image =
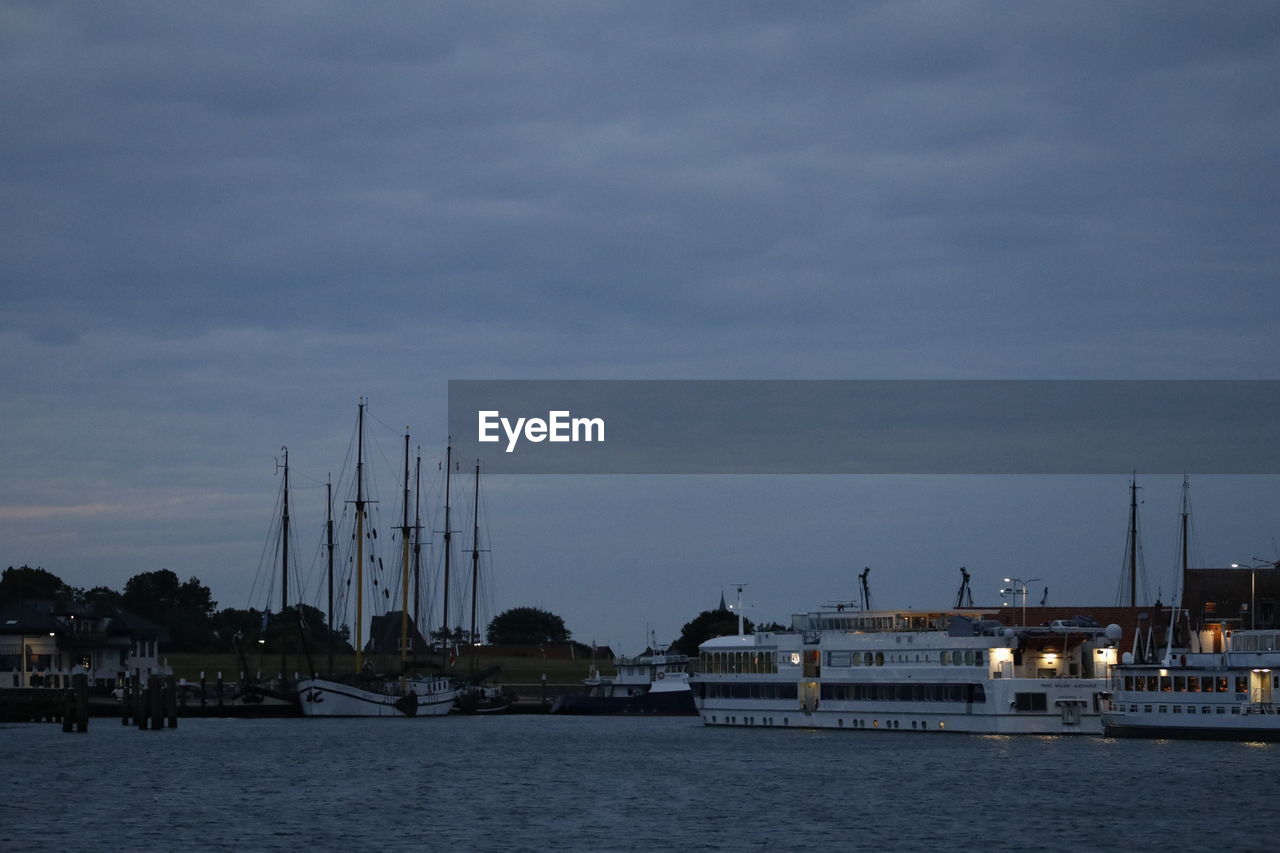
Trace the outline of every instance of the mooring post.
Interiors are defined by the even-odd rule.
[[[220,670],[217,674],[216,682],[217,692],[217,702],[220,716],[224,706],[223,677],[223,674]]]
[[[121,717],[123,725],[128,726],[130,722],[130,712],[132,701],[132,694],[133,688],[130,679],[122,672],[118,681],[121,692]]]
[[[151,730],[156,731],[162,730],[164,721],[163,708],[163,682],[160,674],[152,674],[149,678],[151,695],[150,715],[151,719]]]
[[[200,671],[200,703],[202,708],[207,707],[207,700],[206,693],[207,685],[205,673],[204,671]]]
[[[89,713],[87,675],[82,673],[72,676],[75,716],[75,722],[76,730],[83,733],[88,731],[88,721]]]
[[[72,689],[69,687],[62,691],[61,702],[61,719],[63,732],[73,732],[75,713],[75,695]]]
[[[150,679],[145,682],[142,681],[140,670],[135,673],[136,689],[136,704],[134,710],[135,722],[139,730],[146,730],[148,726],[151,688]]]
[[[172,729],[177,727],[177,693],[175,677],[172,673],[166,676],[166,694],[167,706],[168,726]]]

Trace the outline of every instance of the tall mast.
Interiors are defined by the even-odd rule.
[[[363,488],[363,424],[365,403],[362,397],[358,410],[358,451],[356,471],[357,494],[355,504],[356,558],[356,611],[355,634],[355,670],[358,675],[362,670],[363,659],[362,652],[362,612],[364,524],[365,504]]]
[[[284,455],[283,474],[282,536],[281,622],[280,629],[281,655],[281,679],[285,678],[287,671],[287,647],[286,642],[287,634],[285,624],[288,601],[288,564],[290,519],[289,506],[289,479],[288,452],[287,447],[281,447]]]
[[[1137,544],[1137,528],[1136,471],[1131,482],[1131,496],[1129,542],[1129,569],[1130,591],[1130,607],[1136,607]]]
[[[451,537],[450,508],[450,477],[452,468],[451,455],[451,436],[450,442],[447,446],[446,465],[446,481],[443,541],[444,546],[443,609],[443,620],[442,627],[445,632],[445,641],[447,646],[450,631],[449,618],[449,604]]]
[[[407,669],[408,636],[409,616],[408,610],[409,584],[409,564],[410,552],[409,537],[410,533],[409,512],[410,489],[409,484],[409,452],[410,436],[407,430],[405,435],[404,466],[403,511],[401,532],[402,548],[402,576],[401,581],[402,607],[400,657],[402,680]]]
[[[327,589],[328,597],[327,605],[328,647],[328,672],[331,676],[334,672],[334,656],[333,637],[334,633],[333,592],[334,546],[334,529],[332,497],[332,483],[330,478],[326,483],[327,518],[326,523],[326,543],[328,555]]]
[[[1185,474],[1182,489],[1181,536],[1181,546],[1182,588],[1185,589],[1188,566],[1189,532],[1189,517],[1190,513],[1189,498],[1189,479]]]
[[[477,614],[477,599],[479,556],[478,542],[479,528],[478,518],[479,502],[479,479],[480,467],[478,459],[475,466],[475,482],[473,544],[471,559],[472,563],[471,596],[471,644],[477,644],[476,622]],[[472,654],[472,662],[474,668],[476,658]]]
[[[415,508],[413,542],[413,584],[414,588],[413,621],[416,629],[421,632],[423,627],[421,623],[419,610],[421,599],[420,581],[421,551],[420,485],[421,471],[421,452],[416,456],[415,469],[415,485],[414,492]]]

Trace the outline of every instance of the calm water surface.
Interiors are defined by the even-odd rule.
[[[363,851],[436,850],[927,850],[942,851],[1190,849],[1275,850],[1274,818],[1280,795],[1280,753],[1275,745],[783,730],[706,729],[695,718],[513,717],[406,720],[182,720],[177,731],[143,732],[96,718],[87,734],[65,734],[54,724],[0,725],[0,851],[145,850]]]

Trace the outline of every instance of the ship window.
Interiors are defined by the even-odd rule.
[[[1217,692],[1228,692],[1228,678],[1225,676],[1218,678]]]
[[[1020,692],[1015,694],[1015,709],[1018,711],[1043,711],[1047,710],[1047,701],[1046,694],[1042,692]]]
[[[1173,682],[1174,680],[1173,689],[1176,692],[1185,692],[1187,688],[1185,676],[1173,676]]]
[[[1144,705],[1143,707],[1144,713],[1151,713],[1152,711],[1153,706],[1151,705]]]
[[[876,652],[875,661],[876,666],[884,666],[884,652]]]
[[[1159,713],[1168,713],[1168,705],[1159,705],[1158,708]]]
[[[1159,690],[1158,676],[1150,675],[1146,677],[1146,690],[1148,691],[1155,692]]]
[[[982,650],[976,650],[974,653],[975,661],[975,665],[980,666],[984,665],[984,654]]]
[[[952,653],[952,663],[955,665],[961,665],[963,660],[962,652],[957,650]]]
[[[1186,709],[1186,713],[1191,714],[1196,714],[1196,706],[1192,705],[1188,705]]]
[[[1124,688],[1122,689],[1129,690],[1133,690],[1134,688],[1133,684],[1134,680],[1132,676],[1125,675],[1123,680]]]
[[[940,653],[940,660],[941,664],[945,666],[949,663],[949,653],[945,651]]]
[[[1187,684],[1186,689],[1190,692],[1200,692],[1200,681],[1198,676],[1188,676],[1186,680]]]
[[[1215,713],[1220,714],[1224,714],[1225,712],[1225,708],[1220,705],[1215,708]]]
[[[1182,712],[1182,706],[1178,705],[1174,705],[1172,708],[1172,712],[1176,714]]]
[[[972,650],[966,650],[964,653],[964,664],[970,666],[974,665],[974,656]]]
[[[1235,682],[1235,692],[1238,694],[1243,694],[1247,693],[1247,678],[1242,676],[1237,676]]]

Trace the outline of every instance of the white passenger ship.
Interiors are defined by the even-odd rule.
[[[975,611],[855,611],[828,610],[793,615],[791,631],[720,637],[701,644],[699,672],[692,679],[700,713],[706,725],[1011,734],[1101,734],[1100,703],[1121,631],[1115,624],[1104,629],[1067,620],[1040,627],[1010,627]]]
[[[1170,651],[1158,663],[1133,663],[1131,653],[1124,654],[1125,662],[1113,670],[1111,691],[1103,710],[1105,733],[1113,737],[1184,738],[1260,741],[1280,741],[1280,711],[1273,698],[1280,693],[1280,633],[1275,630],[1222,630],[1221,626],[1209,625],[1194,638],[1193,651]]]

